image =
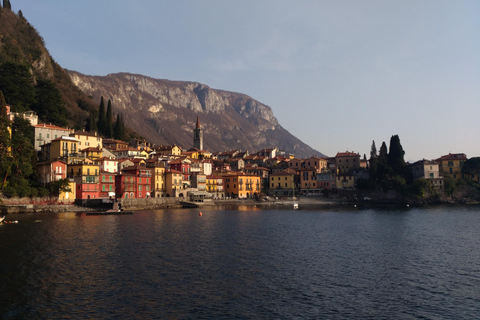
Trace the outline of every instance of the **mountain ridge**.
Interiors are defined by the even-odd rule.
[[[270,107],[244,94],[223,90],[213,89],[206,85],[197,82],[159,79],[143,75],[123,72],[109,74],[105,76],[89,76],[76,71],[67,70],[74,84],[87,95],[98,101],[103,97],[111,100],[114,112],[123,114],[126,124],[153,143],[158,144],[178,144],[189,149],[193,143],[192,134],[198,114],[204,131],[204,147],[212,152],[236,149],[253,151],[265,148],[275,147],[301,157],[316,156],[325,156],[292,135],[279,124]]]

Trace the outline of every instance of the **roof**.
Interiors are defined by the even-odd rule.
[[[38,128],[45,128],[55,130],[61,130],[70,132],[72,130],[70,129],[61,127],[49,124],[48,124],[42,123],[44,124],[38,124],[33,126],[33,127]]]
[[[100,137],[95,133],[94,133],[83,131],[77,131],[73,133],[76,135],[82,135],[87,136]]]
[[[292,175],[296,175],[296,171],[291,169],[286,169],[280,172],[270,174],[270,176],[279,176]]]
[[[354,157],[352,156],[356,157],[361,155],[360,154],[352,152],[347,151],[345,152],[338,152],[336,156],[337,157]]]
[[[467,158],[466,154],[462,153],[458,153],[454,154],[450,153],[447,155],[442,156],[438,159],[436,159],[437,161],[442,160],[467,160]]]

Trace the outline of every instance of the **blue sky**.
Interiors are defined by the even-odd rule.
[[[384,140],[388,146],[391,135],[399,134],[406,160],[433,159],[449,153],[466,153],[468,157],[480,156],[480,1],[413,0],[409,1],[356,1],[271,0],[214,1],[106,0],[84,1],[46,0],[11,0],[13,11],[20,11],[43,37],[52,56],[62,67],[91,75],[105,75],[118,72],[138,73],[160,79],[196,81],[214,88],[243,93],[271,107],[281,125],[310,146],[330,156],[347,150],[369,155],[373,139],[378,149]]]

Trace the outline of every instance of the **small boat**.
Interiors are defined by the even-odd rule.
[[[294,203],[293,206],[294,209],[298,209],[298,203]]]
[[[5,216],[1,217],[0,218],[0,223],[2,223],[5,218]]]

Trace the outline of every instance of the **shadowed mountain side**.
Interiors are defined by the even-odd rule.
[[[124,73],[110,74],[106,76],[89,76],[73,71],[68,71],[73,83],[95,101],[100,101],[101,95],[106,100],[111,99],[114,113],[120,113],[124,115],[125,124],[133,129],[149,141],[158,145],[178,144],[187,149],[193,147],[193,132],[198,114],[204,134],[204,148],[213,152],[236,149],[255,151],[269,147],[277,147],[298,157],[323,156],[320,152],[313,149],[292,135],[280,125],[269,107],[243,94],[212,89],[205,85],[193,82],[174,81],[155,79],[146,76]]]

